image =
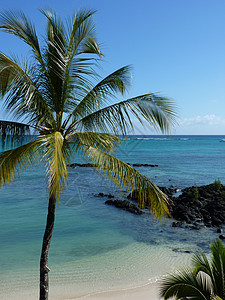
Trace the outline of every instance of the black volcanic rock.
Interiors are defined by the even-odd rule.
[[[221,183],[219,187],[215,183],[198,187],[194,186],[183,189],[181,194],[177,197],[173,196],[178,190],[172,186],[168,188],[164,187],[159,187],[163,193],[164,193],[172,200],[173,204],[170,208],[171,215],[174,220],[171,227],[180,227],[195,230],[200,230],[203,226],[219,228],[225,223],[225,187]],[[111,205],[138,215],[144,213],[136,205],[126,200],[109,200],[104,203]],[[137,202],[139,201],[138,196],[138,191],[135,190],[127,196],[127,199]],[[111,196],[100,192],[97,196],[102,197]],[[225,240],[225,235],[220,234],[220,238]],[[149,200],[145,208],[149,208],[150,204],[150,200]],[[222,231],[218,230],[219,235]]]
[[[183,227],[183,223],[188,223],[187,227],[194,230],[198,230],[204,225],[207,227],[214,227],[218,228],[225,224],[225,188],[221,183],[219,187],[214,183],[208,185],[196,187],[192,186],[184,189],[181,194],[177,197],[172,196],[177,192],[177,189],[173,187],[165,188],[167,187],[159,187],[163,193],[164,192],[172,201],[174,205],[170,207],[171,216],[176,220],[172,224],[173,227]],[[134,191],[126,197],[129,199],[138,202],[138,191],[134,190]],[[149,207],[150,202],[145,207]]]
[[[172,225],[172,227],[182,227],[183,223],[182,221],[176,221],[178,222],[173,222]]]
[[[172,197],[174,205],[171,211],[171,214],[173,218],[179,221],[191,222],[192,223],[196,221],[201,222],[208,227],[219,227],[225,223],[225,188],[222,184],[219,189],[214,183],[209,185],[202,186],[196,187],[191,187],[184,189],[182,194],[177,198]]]
[[[104,197],[111,198],[109,199],[114,198],[114,195],[110,194],[105,194],[101,192],[100,193],[93,195],[96,197],[102,197],[102,198]]]
[[[149,164],[145,163],[147,164],[142,164],[136,163],[132,165],[134,166],[132,167],[158,167],[158,165]]]
[[[105,204],[110,205],[112,205],[123,210],[127,211],[136,215],[141,215],[143,212],[134,204],[126,200],[107,200],[105,203]]]
[[[70,164],[69,167],[75,168],[76,167],[95,167],[95,165],[90,163],[82,163],[84,164],[76,163],[72,163],[74,164]]]

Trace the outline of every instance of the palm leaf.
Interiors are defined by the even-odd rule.
[[[214,286],[215,294],[219,296],[223,299],[225,299],[225,248],[223,242],[219,239],[218,239],[211,244],[212,259],[211,260],[212,272],[214,280]]]
[[[90,18],[93,12],[89,11],[81,11],[74,16],[73,24],[67,36],[67,34],[64,25],[54,12],[41,11],[48,20],[48,37],[47,44],[44,55],[48,68],[49,90],[51,91],[54,110],[59,117],[58,122],[60,124],[63,117],[61,112],[67,111],[73,98],[73,91],[76,90],[76,94],[87,86],[88,81],[86,76],[93,74],[90,67],[91,58],[86,59],[79,57],[73,57],[83,53],[81,51],[94,53],[94,49],[96,50],[96,54],[100,54],[97,43],[94,39],[93,30],[93,26]],[[85,51],[81,49],[85,47]]]
[[[83,152],[87,158],[91,160],[96,166],[97,170],[107,178],[110,183],[118,189],[122,189],[126,188],[133,193],[134,189],[137,192],[140,206],[144,208],[146,204],[150,204],[151,211],[156,218],[158,218],[164,215],[169,215],[169,207],[171,203],[168,197],[150,180],[146,177],[142,175],[134,168],[115,157],[104,151],[85,144],[78,143],[73,145],[73,150]]]
[[[102,55],[95,37],[95,26],[93,22],[92,17],[95,11],[89,10],[80,10],[72,16],[72,19],[68,20],[68,45],[66,55],[66,63],[64,77],[63,96],[64,102],[67,106],[68,111],[71,106],[74,111],[74,106],[82,95],[83,96],[89,91],[91,87],[91,83],[88,79],[88,76],[92,76],[96,77],[97,75],[96,71],[94,71],[93,66],[97,63],[96,54],[99,58]],[[92,54],[87,57],[85,54]]]
[[[91,17],[94,12],[90,11],[82,10],[74,15],[72,23],[67,34],[63,24],[54,12],[41,11],[48,18],[48,43],[46,51],[48,59],[46,64],[48,65],[51,83],[54,87],[54,95],[53,100],[58,99],[55,102],[55,108],[56,112],[63,109],[71,90],[77,89],[77,78],[81,83],[82,87],[87,80],[85,75],[94,73],[90,69],[90,63],[91,59],[86,60],[84,65],[84,58],[73,57],[83,53],[94,53],[99,55],[100,53],[97,43],[94,38],[93,30],[94,26],[92,22]],[[76,78],[71,82],[71,77]]]
[[[111,134],[106,133],[86,132],[74,132],[76,133],[67,136],[67,141],[68,139],[69,144],[82,144],[96,148],[103,150],[103,151],[112,152],[120,141],[121,140],[117,137]]]
[[[75,108],[69,117],[69,120],[73,116],[75,121],[71,124],[70,128],[72,128],[76,121],[90,115],[94,111],[98,110],[105,104],[106,104],[109,97],[114,97],[114,94],[119,92],[123,95],[127,89],[129,82],[130,73],[131,67],[128,66],[121,68],[116,71],[112,73],[102,80],[94,87],[88,92],[88,86],[85,90],[82,84],[82,90],[87,93],[80,102]],[[82,94],[81,92],[81,96],[83,96]]]
[[[51,93],[51,101],[52,101],[51,105],[53,106],[56,113],[62,112],[63,110],[62,92],[66,61],[66,53],[67,43],[65,38],[66,32],[62,21],[58,18],[54,12],[42,11],[48,21],[47,26],[47,36],[46,47],[44,53],[45,63],[47,67],[49,88],[48,89]]]
[[[49,122],[54,123],[53,115],[48,105],[44,99],[40,90],[39,89],[39,78],[35,78],[36,74],[34,68],[32,71],[32,66],[29,67],[27,63],[22,69],[15,61],[14,61],[2,53],[0,53],[0,92],[3,98],[7,92],[7,97],[5,103],[6,108],[13,113],[19,117],[23,117],[26,115],[32,123],[36,123],[38,121],[41,123],[45,123],[46,119]]]
[[[87,130],[100,131],[104,132],[109,130],[117,134],[127,134],[128,131],[133,129],[133,125],[130,116],[131,113],[143,126],[143,118],[152,126],[156,129],[160,129],[163,133],[168,132],[170,127],[174,122],[175,115],[174,110],[173,103],[167,98],[155,95],[156,94],[147,94],[145,95],[126,100],[112,105],[99,110],[83,118],[77,122],[83,130]]]
[[[95,25],[92,18],[95,12],[92,10],[82,9],[77,11],[68,22],[68,30],[69,34],[68,43],[69,44],[68,49],[68,64],[69,66],[75,54],[78,55],[86,53],[91,54],[96,54],[100,57],[102,55],[95,37]]]
[[[88,54],[96,54],[100,57],[103,56],[103,55],[100,50],[99,45],[96,40],[96,39],[91,36],[89,36],[89,38],[88,36],[82,46],[81,51],[79,54],[83,53]]]
[[[199,273],[197,276],[187,269],[185,269],[174,275],[170,274],[161,281],[160,292],[160,296],[165,298],[163,299],[168,299],[174,297],[175,299],[206,300],[211,300],[211,290],[210,285],[206,277]]]
[[[214,297],[213,295],[211,299],[214,300],[223,300],[223,299],[216,295]]]
[[[206,255],[201,251],[202,252],[197,252],[193,255],[192,260],[194,269],[194,273],[197,274],[201,271],[204,272],[210,276],[212,273],[211,266],[209,261]]]
[[[68,144],[65,140],[60,132],[55,132],[45,136],[45,140],[42,146],[43,156],[44,161],[47,165],[47,171],[49,179],[49,184],[50,198],[53,194],[54,198],[59,200],[60,193],[67,181],[68,177],[69,151]]]
[[[8,10],[9,11],[5,11],[0,14],[0,30],[14,35],[19,38],[31,47],[35,56],[38,60],[41,65],[43,70],[45,69],[44,66],[42,58],[38,39],[37,37],[35,28],[31,21],[28,19],[22,11],[18,11]]]
[[[206,255],[201,251],[202,252],[197,252],[193,255],[192,259],[193,269],[193,273],[197,275],[199,272],[203,272],[209,276],[211,279],[214,286],[215,284],[215,280],[212,268],[210,263]]]
[[[42,160],[47,166],[47,171],[49,178],[50,195],[54,195],[58,200],[59,198],[60,192],[67,180],[68,174],[69,155],[68,144],[64,140],[60,132],[54,132],[54,133],[36,138],[35,140],[31,142],[16,148],[16,149],[5,151],[0,154],[0,185],[6,184],[10,182],[14,178],[16,169],[18,171],[22,168],[30,167],[34,163],[38,163]]]
[[[30,165],[34,163],[40,161],[40,147],[42,143],[42,139],[37,139],[33,141],[31,141],[31,142],[16,148],[17,149],[8,150],[0,154],[0,186],[1,186],[8,183],[14,179],[16,169],[19,172],[22,168],[26,168],[32,166]]]

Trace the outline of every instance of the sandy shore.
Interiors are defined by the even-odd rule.
[[[125,289],[113,291],[109,291],[91,294],[80,296],[76,296],[76,290],[75,286],[54,287],[51,288],[51,292],[49,295],[49,300],[134,300],[138,299],[143,300],[160,300],[158,293],[158,288],[157,284],[151,284],[153,283],[141,287],[130,289]],[[38,300],[38,288],[35,290],[33,289],[16,292],[10,291],[6,294],[0,295],[2,300]]]
[[[159,300],[160,298],[158,294],[158,288],[157,284],[148,284],[147,286],[131,289],[114,291],[98,293],[99,294],[88,295],[83,297],[75,298],[77,300],[106,300],[138,300],[136,299],[145,300]]]

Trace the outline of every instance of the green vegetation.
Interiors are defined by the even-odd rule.
[[[192,199],[198,199],[199,195],[199,191],[197,187],[193,187],[195,188],[190,189],[187,194],[189,198],[190,197]]]
[[[225,199],[225,191],[223,190],[222,189],[221,194],[222,198]]]
[[[215,189],[215,190],[219,191],[217,190],[221,190],[222,186],[220,179],[218,178],[219,179],[215,180],[213,184]]]
[[[203,252],[197,253],[193,256],[192,261],[192,268],[182,270],[168,276],[162,281],[160,290],[160,294],[164,299],[168,299],[174,297],[175,299],[198,300],[225,299],[225,248],[223,243],[220,239],[212,243],[211,248],[211,260],[208,260],[207,256]]]
[[[41,11],[47,21],[47,29],[41,46],[36,33],[34,24],[21,12],[6,11],[0,15],[0,29],[20,39],[30,47],[31,56],[19,60],[8,56],[0,52],[0,95],[4,101],[5,107],[16,117],[27,121],[26,125],[22,123],[0,121],[0,132],[4,141],[24,135],[30,127],[37,132],[38,137],[26,144],[0,154],[0,185],[6,184],[14,179],[15,171],[19,171],[21,167],[29,167],[32,163],[44,162],[48,177],[49,187],[48,211],[46,229],[44,234],[40,264],[40,300],[47,300],[49,288],[48,277],[48,254],[54,225],[56,201],[60,200],[60,194],[67,181],[71,155],[80,152],[95,165],[98,171],[107,177],[109,181],[117,188],[126,188],[131,191],[138,190],[140,202],[144,203],[149,198],[151,203],[151,212],[157,217],[168,214],[169,199],[156,185],[129,165],[114,157],[112,153],[120,141],[117,134],[126,134],[133,128],[131,116],[142,124],[144,120],[164,133],[168,131],[173,123],[175,116],[173,103],[169,99],[150,93],[115,103],[115,94],[125,95],[130,81],[130,66],[122,67],[101,80],[98,72],[102,54],[95,36],[95,26],[92,19],[94,12],[90,10],[80,10],[64,23],[54,12]]]

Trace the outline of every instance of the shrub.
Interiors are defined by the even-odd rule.
[[[198,199],[199,195],[199,191],[197,187],[193,187],[195,188],[190,189],[187,194],[188,196],[189,197],[193,199]]]
[[[220,180],[218,177],[218,179],[214,181],[213,186],[214,184],[214,189],[216,190],[220,190],[222,187],[222,185]]]

